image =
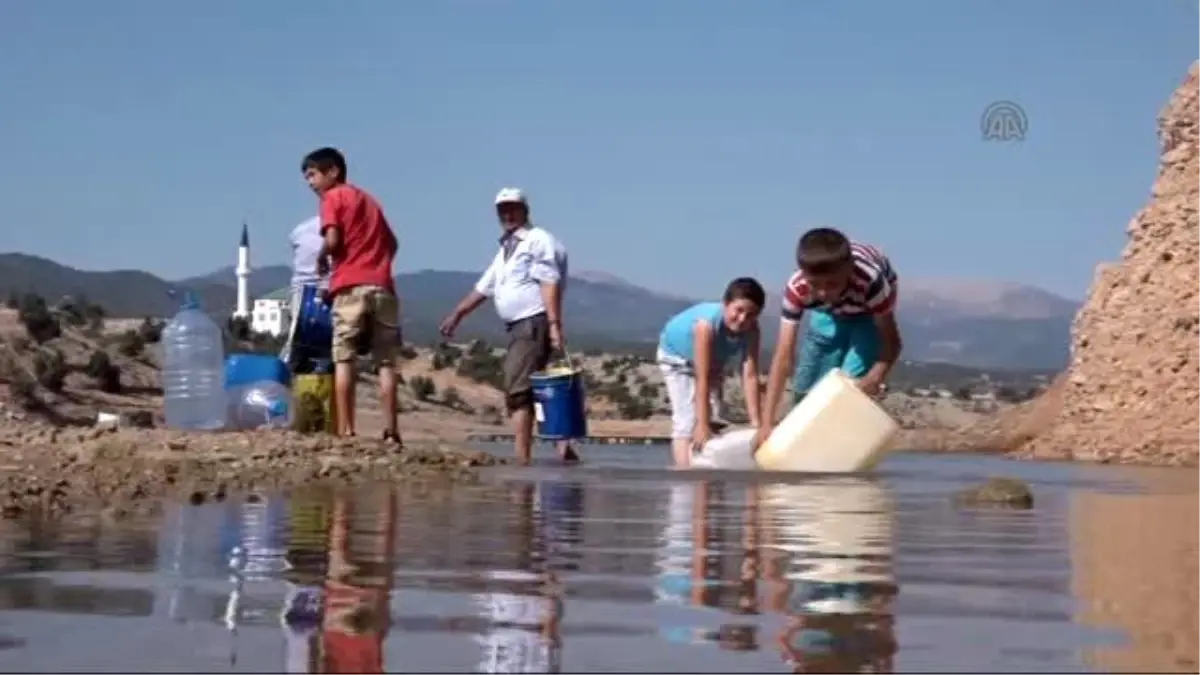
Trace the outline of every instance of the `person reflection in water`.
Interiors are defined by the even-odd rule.
[[[892,673],[897,649],[891,605],[898,591],[891,572],[890,529],[881,524],[891,515],[872,504],[843,504],[809,516],[811,521],[821,521],[825,527],[809,527],[802,560],[795,560],[784,547],[782,531],[800,515],[794,511],[774,514],[770,527],[761,528],[760,549],[763,553],[763,575],[766,582],[765,610],[786,616],[786,623],[774,639],[783,661],[794,673]],[[843,576],[828,570],[828,563],[836,561],[861,570],[858,574]],[[780,502],[794,504],[800,501],[797,491],[814,489],[806,486],[786,486],[791,493]],[[788,572],[789,563],[801,562],[806,571],[800,575]],[[856,548],[863,552],[856,562],[848,552]],[[860,488],[867,495],[875,495],[879,490]],[[795,545],[802,537],[797,533],[788,544]],[[885,546],[868,554],[864,549]]]
[[[391,622],[389,602],[393,579],[396,515],[396,497],[391,489],[362,495],[350,502],[342,496],[335,498],[330,533],[328,572],[325,585],[321,644],[320,673],[383,673],[383,644]]]
[[[747,500],[743,515],[742,540],[742,554],[738,580],[734,586],[735,592],[728,610],[733,616],[750,617],[761,614],[758,593],[758,581],[760,574],[760,532],[758,486],[747,487]],[[722,624],[715,639],[720,648],[733,651],[754,651],[758,649],[758,626],[752,623],[739,622]]]
[[[557,571],[576,569],[574,546],[578,543],[579,524],[583,517],[583,490],[579,484],[540,483],[520,485],[513,494],[517,509],[518,532],[516,569],[493,572],[490,581],[504,590],[479,595],[488,624],[485,634],[479,637],[484,652],[477,670],[487,673],[561,673],[562,639],[559,629],[563,613],[563,587]]]
[[[661,539],[664,543],[656,565],[659,569],[654,590],[657,603],[672,605],[691,605],[699,607],[715,607],[719,605],[721,572],[718,552],[721,548],[722,533],[711,513],[713,503],[721,500],[721,486],[704,482],[680,482],[671,486],[668,499],[666,524]],[[712,633],[687,625],[667,625],[662,628],[666,641],[682,644],[690,644],[715,639]]]
[[[320,631],[323,620],[323,596],[329,556],[330,502],[325,491],[312,491],[292,496],[289,523],[289,533],[285,556],[286,568],[284,575],[288,588],[280,618],[286,641],[285,669],[287,673],[319,673]]]

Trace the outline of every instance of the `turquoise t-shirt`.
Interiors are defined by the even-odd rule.
[[[713,364],[715,368],[722,368],[734,358],[740,358],[744,351],[749,333],[735,334],[728,329],[722,320],[723,306],[721,302],[707,302],[697,304],[677,314],[668,321],[660,336],[659,349],[667,354],[683,360],[691,364],[695,364],[694,343],[694,333],[696,324],[700,321],[707,321],[714,330],[713,347],[714,345]]]

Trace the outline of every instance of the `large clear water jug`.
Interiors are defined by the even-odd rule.
[[[214,430],[224,428],[226,420],[226,395],[224,391],[224,350],[222,330],[215,321],[202,311],[194,294],[188,292],[179,311],[162,332],[163,357],[162,380],[164,395],[164,417],[168,427],[187,430]]]

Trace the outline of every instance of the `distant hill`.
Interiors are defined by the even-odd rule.
[[[899,314],[906,345],[904,358],[924,362],[944,362],[985,369],[1055,370],[1065,366],[1068,358],[1070,327],[1078,303],[1031,286],[951,280],[935,281],[905,278]],[[170,291],[194,290],[209,311],[226,316],[236,304],[235,279],[231,266],[206,275],[171,282],[142,271],[82,271],[42,258],[20,254],[0,254],[0,293],[35,291],[50,299],[78,293],[105,307],[111,316],[170,316],[179,304]],[[569,338],[575,348],[650,351],[665,320],[692,301],[649,290],[603,272],[581,272],[571,280],[565,308]],[[435,339],[437,323],[475,283],[476,272],[425,270],[396,276],[403,302],[406,332],[410,340],[425,342]],[[285,266],[267,266],[255,270],[249,279],[252,298],[288,285],[291,271]],[[483,307],[461,327],[462,335],[502,341],[504,331],[489,307]],[[778,297],[772,294],[763,328],[770,345],[777,330]]]

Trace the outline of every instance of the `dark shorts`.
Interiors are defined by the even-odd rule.
[[[511,396],[529,392],[532,388],[530,376],[546,367],[551,357],[551,349],[548,320],[546,314],[539,314],[534,316],[508,324],[506,329],[509,336],[509,342],[504,362],[504,391],[506,395]]]

